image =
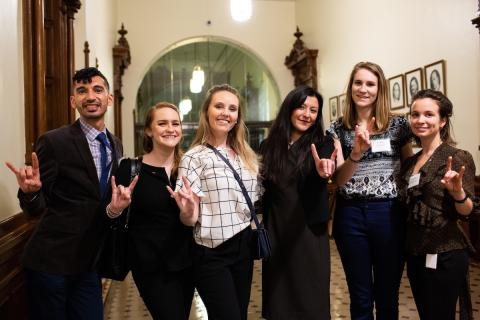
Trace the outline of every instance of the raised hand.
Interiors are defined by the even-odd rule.
[[[189,182],[185,176],[182,176],[183,186],[176,192],[169,186],[167,186],[168,191],[175,200],[180,210],[181,218],[182,222],[186,224],[190,225],[196,221],[196,215],[198,215],[198,199],[196,195],[192,191]],[[185,221],[189,221],[189,223],[185,223]]]
[[[465,172],[465,166],[461,167],[459,172],[452,170],[452,158],[450,155],[447,160],[446,168],[446,172],[443,178],[442,178],[441,182],[449,192],[456,200],[461,200],[457,198],[460,198],[464,196],[463,185],[462,179]]]
[[[330,157],[331,158],[324,158],[320,159],[315,146],[314,144],[311,144],[311,151],[315,162],[315,166],[318,173],[322,178],[328,178],[332,176],[335,170],[335,166],[337,153],[338,150],[335,148]]]
[[[5,162],[6,166],[15,174],[19,187],[25,194],[29,194],[37,192],[41,189],[42,185],[40,178],[39,165],[38,157],[35,152],[32,152],[31,159],[32,157],[32,166],[26,166],[22,168],[17,169],[13,164],[9,162]]]
[[[375,122],[375,117],[372,117],[368,123],[367,127],[357,124],[355,127],[355,136],[353,145],[352,150],[352,154],[359,157],[371,147],[370,138],[370,133],[373,129],[373,126]],[[358,158],[353,160],[359,160]]]
[[[138,181],[138,174],[131,182],[127,187],[120,185],[116,186],[116,181],[114,176],[112,176],[111,181],[112,194],[111,199],[109,206],[110,211],[114,214],[120,214],[124,209],[130,205],[133,191]]]

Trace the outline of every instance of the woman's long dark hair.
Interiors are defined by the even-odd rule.
[[[319,107],[317,118],[313,125],[295,142],[294,147],[301,151],[297,159],[297,173],[303,174],[308,171],[313,162],[310,147],[312,143],[317,144],[322,142],[324,138],[324,133],[322,115],[323,98],[319,93],[309,86],[303,85],[294,89],[286,96],[274,121],[269,132],[268,138],[263,143],[260,151],[262,158],[262,175],[264,179],[276,182],[279,177],[285,174],[288,158],[288,146],[292,131],[291,116],[294,110],[302,106],[307,97],[316,97],[318,101]]]

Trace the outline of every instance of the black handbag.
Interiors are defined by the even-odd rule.
[[[268,231],[264,227],[263,223],[260,223],[257,217],[256,213],[255,208],[247,191],[240,177],[227,158],[226,158],[215,148],[209,144],[207,144],[207,147],[213,150],[229,167],[232,171],[234,176],[238,183],[241,189],[243,194],[251,213],[251,216],[254,221],[256,228],[251,230],[253,231],[252,238],[252,250],[253,258],[257,260],[268,260],[271,255],[271,246],[268,234]]]
[[[125,214],[113,219],[112,220],[106,232],[97,267],[98,267],[98,272],[100,277],[121,281],[123,281],[130,270],[130,266],[128,260],[128,229],[130,214],[130,205]],[[132,181],[135,176],[139,174],[141,166],[141,161],[137,159],[131,159],[130,181]]]

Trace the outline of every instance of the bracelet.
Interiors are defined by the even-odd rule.
[[[359,160],[355,160],[351,157],[351,153],[348,157],[348,159],[354,163],[360,163],[361,161],[361,157]]]
[[[464,198],[460,200],[455,200],[457,199],[453,198],[456,204],[457,203],[461,204],[465,203],[465,202],[468,198],[469,197],[465,192],[465,196]]]
[[[118,213],[113,212],[110,207],[110,204],[108,204],[106,208],[106,212],[109,217],[111,218],[115,218],[119,216],[124,211],[122,210]]]

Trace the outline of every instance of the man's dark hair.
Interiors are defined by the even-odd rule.
[[[98,76],[102,78],[108,91],[110,91],[110,87],[107,78],[96,68],[92,67],[88,67],[88,68],[81,69],[76,71],[72,79],[74,83],[91,83],[93,77]]]

